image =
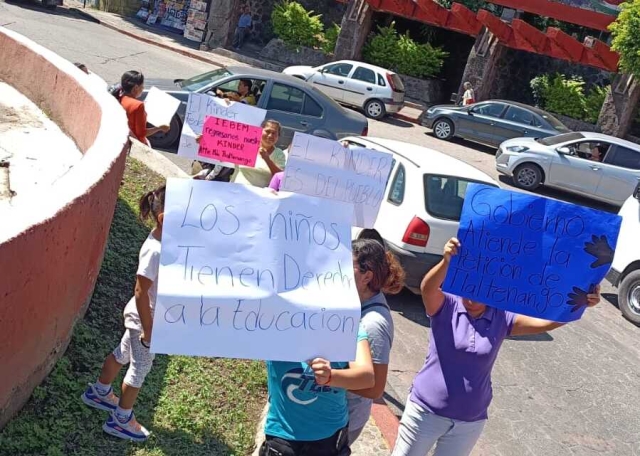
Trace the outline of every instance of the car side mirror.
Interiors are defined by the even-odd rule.
[[[325,68],[321,68],[316,71],[321,72],[319,73],[323,74],[327,72],[327,69]]]
[[[565,155],[572,155],[571,150],[570,148],[565,146],[566,147],[560,147],[557,149],[556,149],[558,153]]]
[[[467,111],[470,116],[474,116],[475,112],[473,108],[469,108]]]
[[[634,190],[633,195],[634,198],[640,201],[640,180],[639,180]]]

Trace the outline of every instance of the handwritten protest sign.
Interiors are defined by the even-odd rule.
[[[169,178],[166,195],[160,271],[152,340],[152,351],[158,353],[240,358],[299,361],[321,356],[333,361],[354,360],[360,313],[360,303],[354,282],[349,223],[352,209],[350,205],[297,194],[274,195],[267,190],[236,184]]]
[[[176,113],[180,105],[180,100],[153,86],[149,91],[144,102],[147,115],[147,122],[157,127],[166,125],[169,126],[173,117]]]
[[[196,137],[203,134],[203,128],[206,118],[210,116],[254,126],[259,127],[265,119],[266,111],[240,102],[231,102],[228,106],[226,101],[213,96],[202,94],[190,93],[186,111],[185,118],[178,149],[178,155],[184,156],[189,158],[212,163],[220,163],[220,161],[198,156],[199,146],[196,141]]]
[[[262,128],[242,123],[214,117],[207,117],[203,128],[203,132],[198,153],[199,159],[209,159],[221,162],[233,163],[251,167],[255,166],[257,155],[259,150],[262,133]]]
[[[512,192],[480,184],[471,184],[466,193],[458,235],[461,245],[459,254],[453,257],[443,287],[445,291],[499,308],[530,316],[561,322],[579,320],[586,307],[588,294],[601,282],[608,270],[613,257],[621,222],[620,216],[584,207],[517,192]]]
[[[339,142],[296,132],[290,149],[281,189],[287,191],[352,203],[354,207],[353,225],[371,229],[375,222],[385,191],[386,186],[393,164],[392,154],[359,147],[343,147]]]

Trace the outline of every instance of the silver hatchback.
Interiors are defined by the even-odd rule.
[[[562,189],[586,197],[620,207],[633,192],[640,178],[640,145],[618,138],[602,134],[586,132],[574,132],[540,139],[528,138],[516,138],[501,143],[496,155],[496,170],[512,178],[515,186],[532,192],[541,185]]]

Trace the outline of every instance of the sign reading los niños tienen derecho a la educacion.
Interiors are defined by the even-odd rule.
[[[353,208],[348,204],[297,194],[272,194],[267,190],[236,184],[169,178],[167,185],[158,294],[153,326],[152,351],[156,353],[292,361],[303,361],[319,356],[335,361],[354,360],[360,312],[360,304],[353,277],[350,222]]]
[[[622,219],[617,215],[554,200],[479,184],[470,184],[465,197],[458,235],[461,245],[459,254],[453,257],[443,287],[445,291],[499,308],[530,316],[561,322],[579,319],[587,306],[587,296],[602,280],[608,271],[613,258]]]

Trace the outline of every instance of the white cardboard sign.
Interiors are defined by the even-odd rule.
[[[227,101],[217,97],[203,94],[192,93],[189,96],[184,123],[178,149],[178,155],[207,162],[216,163],[223,163],[214,160],[201,157],[198,156],[199,145],[196,141],[196,136],[201,135],[206,116],[211,116],[255,126],[260,126],[264,120],[266,115],[266,110],[258,108],[239,102],[231,102],[227,105]],[[225,164],[231,167],[236,166],[233,164]]]
[[[283,193],[276,195],[267,190],[236,184],[170,178],[167,184],[158,289],[151,348],[153,353],[291,361],[303,361],[319,356],[334,361],[354,360],[360,315],[360,304],[354,281],[350,234],[351,205],[297,194]]]
[[[345,147],[339,142],[296,132],[289,153],[281,188],[283,190],[345,202],[352,203],[354,207],[353,225],[358,227],[372,228],[376,220],[393,164],[393,156],[388,153],[360,147]]]
[[[164,126],[164,125],[169,126],[173,117],[177,111],[180,105],[180,100],[153,86],[149,91],[144,101],[146,114],[147,114],[147,122],[157,127]]]

